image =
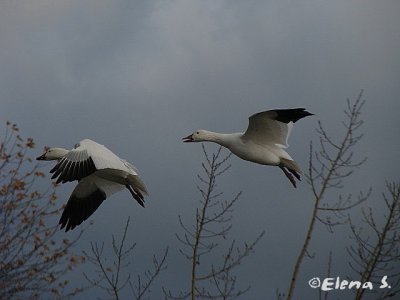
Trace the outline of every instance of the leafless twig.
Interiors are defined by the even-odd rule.
[[[130,219],[128,218],[124,229],[122,238],[120,243],[118,245],[113,235],[112,237],[112,247],[114,256],[114,260],[111,266],[107,266],[103,252],[104,248],[104,241],[100,244],[96,242],[91,242],[91,253],[84,251],[84,254],[89,262],[95,265],[98,274],[97,279],[91,278],[88,274],[84,273],[84,276],[90,284],[105,291],[115,299],[120,299],[120,291],[129,285],[133,295],[137,300],[142,298],[145,294],[149,292],[149,288],[161,271],[165,269],[166,258],[168,253],[168,249],[167,247],[161,259],[159,259],[155,256],[153,256],[153,270],[146,270],[144,276],[147,279],[143,280],[141,275],[137,275],[137,279],[135,283],[132,282],[132,276],[130,272],[124,279],[121,279],[121,273],[123,269],[127,269],[132,263],[130,259],[133,251],[136,245],[135,243],[129,246],[125,246]]]
[[[383,223],[379,221],[372,209],[363,209],[362,212],[363,217],[362,222],[367,227],[356,226],[350,220],[350,226],[353,238],[355,242],[355,246],[349,246],[347,250],[352,260],[349,264],[352,269],[360,276],[359,282],[372,282],[375,286],[380,286],[383,276],[388,276],[386,281],[390,282],[390,288],[380,289],[379,295],[376,295],[376,299],[384,299],[392,297],[400,293],[400,183],[391,183],[387,182],[386,185],[389,195],[383,194],[383,200],[386,210]],[[355,299],[362,299],[366,289],[358,289],[356,293]]]
[[[182,235],[176,235],[178,240],[184,247],[180,251],[183,256],[191,262],[191,283],[189,291],[185,292],[181,292],[179,296],[174,296],[171,291],[164,290],[165,297],[168,299],[204,298],[213,299],[233,299],[239,297],[249,290],[249,286],[244,289],[237,289],[237,280],[236,276],[232,274],[233,269],[239,265],[245,257],[249,256],[258,242],[264,234],[263,232],[251,243],[245,243],[241,246],[236,246],[237,242],[232,240],[225,253],[222,260],[215,263],[208,263],[212,254],[220,248],[220,242],[227,239],[229,232],[232,227],[232,214],[234,205],[241,195],[241,192],[237,193],[231,200],[221,200],[222,192],[216,192],[217,183],[216,179],[227,171],[230,166],[226,164],[230,156],[221,157],[221,147],[211,157],[202,145],[206,162],[201,165],[205,174],[204,176],[197,175],[202,185],[197,187],[201,196],[200,203],[200,207],[196,209],[195,220],[195,224],[189,227],[184,222],[180,216],[179,219],[180,225],[183,231]]]
[[[312,237],[315,225],[317,221],[321,222],[331,233],[336,225],[343,224],[347,221],[344,212],[358,205],[366,200],[370,194],[370,189],[366,194],[360,193],[355,203],[350,195],[344,198],[340,195],[335,203],[327,198],[330,189],[341,189],[345,180],[358,168],[365,162],[365,158],[360,160],[355,160],[353,150],[362,137],[358,132],[363,122],[360,118],[361,110],[364,104],[361,91],[357,98],[353,103],[348,98],[345,112],[346,120],[343,124],[345,129],[343,138],[338,142],[334,141],[323,127],[321,122],[318,123],[317,132],[319,136],[319,150],[315,151],[311,142],[310,147],[310,153],[307,180],[311,188],[313,196],[314,205],[312,214],[303,245],[296,260],[287,294],[287,300],[292,299],[295,286],[302,262],[303,258],[307,256],[310,241]]]

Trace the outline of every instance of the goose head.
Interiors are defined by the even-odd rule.
[[[48,161],[53,160],[58,160],[64,157],[69,151],[63,148],[49,148],[40,156],[35,159],[40,160],[44,160]]]
[[[196,131],[186,137],[182,138],[183,142],[198,142],[209,141],[213,140],[213,133],[209,131],[203,130],[196,130]]]

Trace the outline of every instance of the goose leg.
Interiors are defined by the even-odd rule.
[[[142,196],[140,192],[133,191],[135,190],[128,184],[125,185],[126,187],[129,191],[135,200],[143,207],[144,207],[143,194]]]
[[[286,168],[281,165],[279,165],[279,168],[283,171],[287,178],[288,178],[295,188],[296,188],[296,182],[292,174],[289,173],[286,169]]]
[[[301,177],[300,176],[296,171],[289,168],[287,169],[300,181],[301,181]]]

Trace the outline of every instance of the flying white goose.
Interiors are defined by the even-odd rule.
[[[120,158],[104,146],[89,139],[84,139],[71,150],[67,150],[62,148],[50,148],[37,158],[37,160],[58,160],[57,164],[49,173],[53,173],[52,180],[58,176],[57,183],[78,180],[79,182],[73,191],[65,207],[59,222],[62,230],[65,226],[65,231],[71,230],[79,225],[95,212],[95,211],[106,198],[119,191],[127,188],[133,197],[140,205],[144,207],[144,199],[143,194],[148,194],[145,184],[141,180],[135,167],[125,160]]]
[[[284,149],[288,147],[288,140],[293,124],[300,119],[314,114],[308,112],[303,108],[296,108],[294,109],[282,109],[270,110],[257,113],[249,117],[249,124],[247,130],[243,133],[237,133],[225,134],[202,130],[198,130],[183,139],[184,142],[201,142],[205,141],[214,142],[229,149],[232,153],[245,160],[264,165],[278,166],[284,173],[291,183],[296,187],[296,182],[293,175],[299,180],[302,173],[301,169],[297,164]]]

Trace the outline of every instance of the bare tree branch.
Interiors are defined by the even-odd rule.
[[[71,249],[81,236],[82,232],[73,240],[65,239],[61,240],[55,235],[58,231],[56,219],[61,211],[56,204],[56,185],[52,184],[47,188],[43,190],[37,188],[45,174],[34,164],[30,153],[35,147],[34,139],[21,137],[17,125],[7,122],[4,138],[2,138],[0,146],[0,299],[21,298],[66,297],[74,295],[81,291],[84,287],[69,290],[69,282],[61,279],[66,273],[84,261],[84,257],[73,254]]]
[[[205,257],[209,258],[211,254],[221,247],[220,242],[226,240],[232,227],[232,218],[233,206],[239,199],[242,193],[238,193],[230,200],[221,200],[222,192],[216,192],[217,183],[216,179],[227,171],[231,167],[227,162],[231,154],[221,157],[221,153],[222,147],[219,147],[216,153],[209,155],[202,144],[205,161],[202,166],[205,175],[197,175],[201,185],[197,187],[201,196],[200,203],[200,207],[196,208],[195,217],[195,223],[191,228],[185,224],[179,215],[179,223],[184,233],[177,235],[178,241],[183,245],[184,249],[180,249],[181,254],[191,262],[191,283],[189,291],[182,292],[177,296],[164,289],[165,298],[170,299],[202,298],[211,299],[234,299],[242,295],[250,289],[250,285],[244,289],[237,289],[237,280],[236,276],[232,274],[233,269],[239,265],[245,257],[249,256],[258,242],[264,234],[264,231],[250,244],[245,243],[240,247],[236,246],[235,240],[232,240],[221,261],[217,263],[208,263]]]
[[[350,219],[350,227],[355,244],[355,246],[348,246],[347,250],[352,260],[349,264],[352,269],[360,276],[359,281],[364,282],[369,281],[379,286],[384,275],[390,278],[391,289],[383,289],[375,299],[385,299],[397,295],[400,291],[400,194],[400,183],[391,183],[387,182],[386,185],[389,195],[383,194],[383,201],[387,209],[387,213],[384,217],[384,221],[381,225],[377,222],[372,209],[362,210],[363,222],[368,228],[357,227]],[[366,289],[358,289],[354,299],[362,299]],[[372,232],[374,236],[368,233]]]
[[[294,290],[302,262],[307,255],[309,246],[317,221],[321,222],[331,233],[336,225],[347,223],[347,218],[343,221],[343,212],[347,211],[363,202],[368,198],[370,191],[365,194],[367,195],[360,194],[356,202],[352,202],[351,195],[347,196],[344,202],[341,195],[338,202],[326,201],[327,193],[330,189],[339,189],[343,187],[343,181],[353,174],[354,170],[359,167],[365,162],[365,158],[363,159],[354,161],[353,149],[363,136],[357,133],[363,123],[360,118],[361,110],[364,104],[361,91],[357,98],[353,103],[348,98],[347,103],[347,108],[344,112],[347,120],[343,123],[345,130],[343,138],[337,142],[333,140],[324,128],[321,122],[318,122],[317,132],[319,136],[319,144],[320,150],[315,151],[311,142],[310,147],[310,151],[308,171],[306,177],[314,197],[314,205],[312,214],[303,245],[296,260],[287,294],[287,300],[292,299]],[[323,216],[322,213],[333,213],[333,215]]]
[[[144,274],[145,280],[143,280],[143,275],[137,275],[136,281],[132,283],[132,276],[130,272],[121,281],[121,273],[123,269],[129,268],[132,262],[130,259],[136,244],[134,243],[129,246],[125,246],[130,219],[129,217],[124,228],[122,239],[120,243],[118,244],[113,234],[112,237],[112,249],[115,257],[112,266],[107,266],[103,252],[104,248],[104,241],[100,244],[96,242],[91,242],[91,252],[89,253],[85,251],[83,252],[88,261],[96,267],[96,271],[98,275],[96,279],[94,279],[86,273],[83,274],[87,281],[92,285],[105,291],[115,299],[120,299],[120,290],[121,292],[128,284],[135,299],[140,299],[149,292],[150,287],[160,272],[166,269],[166,258],[168,254],[168,247],[164,252],[163,256],[159,260],[154,254],[153,259],[153,270],[146,270]]]

